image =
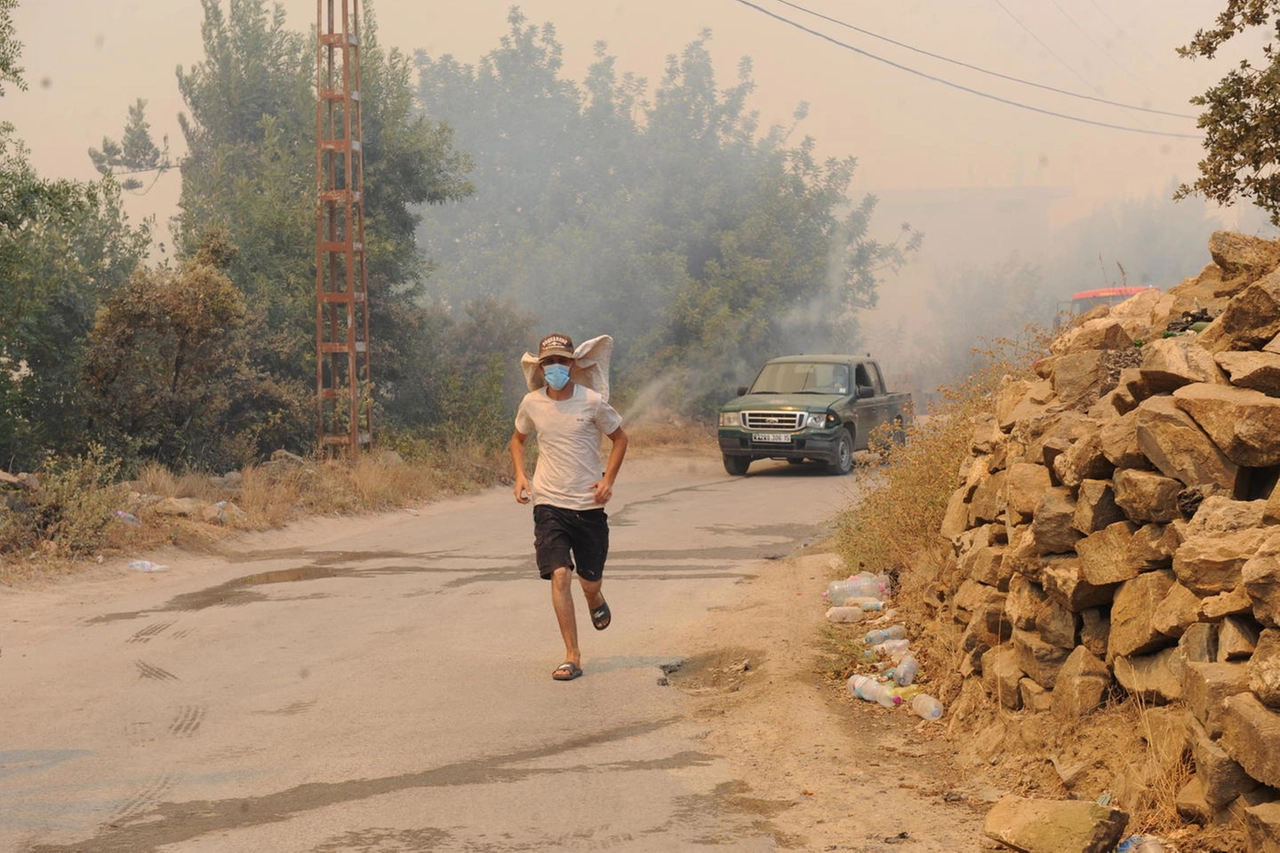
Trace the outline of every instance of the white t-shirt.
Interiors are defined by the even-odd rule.
[[[621,426],[621,417],[599,393],[575,382],[571,399],[558,401],[549,398],[546,387],[527,393],[521,402],[515,417],[515,429],[525,436],[537,431],[539,453],[531,485],[533,504],[544,504],[566,509],[583,510],[597,508],[591,486],[602,478],[601,436],[610,435]]]

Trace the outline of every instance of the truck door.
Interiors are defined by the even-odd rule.
[[[870,434],[882,424],[886,423],[889,417],[888,408],[889,402],[884,391],[883,381],[876,364],[863,362],[855,365],[855,380],[859,390],[859,398],[856,403],[858,432],[856,446],[860,449],[867,449]],[[873,395],[865,398],[861,396],[867,388],[871,389]]]

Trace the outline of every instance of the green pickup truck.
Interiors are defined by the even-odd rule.
[[[751,385],[738,388],[738,396],[719,408],[718,438],[726,472],[737,477],[745,474],[754,459],[782,459],[796,463],[808,460],[824,462],[833,474],[847,474],[853,467],[853,452],[866,449],[875,429],[889,423],[885,438],[905,441],[905,429],[911,418],[911,394],[887,392],[878,363],[869,357],[834,355],[798,355],[775,358],[765,363]]]

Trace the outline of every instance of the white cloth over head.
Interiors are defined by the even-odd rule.
[[[570,380],[590,388],[600,394],[607,403],[609,396],[609,374],[613,343],[612,337],[608,335],[601,335],[582,342],[574,349],[575,361],[570,370]],[[521,365],[529,390],[533,391],[543,386],[544,380],[538,368],[538,358],[535,354],[527,352],[521,357]]]

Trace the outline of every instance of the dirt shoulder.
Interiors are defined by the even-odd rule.
[[[686,638],[691,658],[670,680],[687,694],[691,716],[707,727],[707,749],[732,763],[744,784],[739,799],[740,808],[757,811],[773,828],[783,848],[801,850],[908,851],[979,851],[1005,849],[981,835],[982,816],[1004,792],[957,766],[941,722],[924,722],[904,708],[887,709],[849,697],[838,674],[844,663],[833,656],[820,595],[832,573],[832,556],[816,553],[760,564],[758,575],[742,584],[741,598],[714,612]]]

